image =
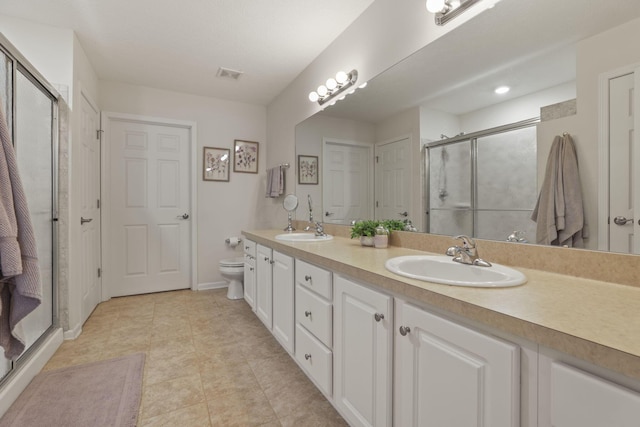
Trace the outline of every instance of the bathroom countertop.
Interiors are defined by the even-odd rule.
[[[625,375],[640,380],[640,287],[624,285],[517,267],[529,279],[525,285],[508,288],[472,288],[438,284],[402,277],[388,271],[384,266],[385,260],[398,256],[424,254],[428,252],[393,246],[383,249],[360,246],[359,241],[337,236],[331,241],[312,243],[275,241],[275,236],[283,232],[275,230],[252,230],[242,232],[248,238],[291,256],[301,259],[376,286],[391,293],[413,299],[484,324]]]

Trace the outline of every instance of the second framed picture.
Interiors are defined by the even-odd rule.
[[[298,155],[298,184],[318,184],[318,156]]]
[[[258,173],[258,164],[259,146],[258,142],[239,140],[234,140],[234,157],[233,172],[252,173]]]

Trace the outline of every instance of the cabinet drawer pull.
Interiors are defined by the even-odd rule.
[[[276,263],[274,262],[276,261],[272,260],[268,262],[272,265]]]
[[[264,257],[264,261],[269,261],[269,258],[268,257]]]
[[[309,275],[305,275],[305,281],[309,282],[310,280],[311,282],[312,277]]]
[[[311,313],[312,315],[311,311],[305,311],[305,317],[311,317]]]
[[[385,318],[384,314],[380,313],[375,313],[374,317],[377,322],[379,322]]]
[[[306,360],[310,360],[312,356],[310,355],[312,354],[307,354],[309,353],[305,354],[305,356],[304,356]]]
[[[249,269],[250,271],[254,271],[254,267],[250,267]]]
[[[248,250],[249,248],[249,246],[245,246],[245,250]]]
[[[410,327],[408,327],[400,326],[399,331],[402,336],[406,336],[409,332],[410,334]]]

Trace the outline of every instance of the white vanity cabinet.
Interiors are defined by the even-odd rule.
[[[520,382],[519,348],[515,345],[465,327],[400,300],[396,298],[395,349],[395,367],[394,426],[472,426],[514,427],[519,425]]]
[[[259,319],[264,323],[267,328],[271,331],[273,326],[273,320],[272,316],[273,310],[272,300],[273,296],[272,267],[272,249],[258,243],[256,251],[256,313]]]
[[[249,240],[245,240],[244,245],[244,256],[245,260],[244,265],[244,278],[243,282],[244,294],[244,299],[254,312],[256,309],[256,265],[255,261],[256,257],[256,243]]]
[[[292,355],[294,350],[294,262],[293,258],[274,250],[272,254],[272,308],[273,327],[272,332],[275,337],[286,350]]]
[[[392,426],[392,419],[393,297],[335,274],[334,279],[334,386],[334,403],[351,426]]]
[[[541,416],[541,426],[567,427],[640,427],[640,393],[634,391],[599,377],[562,363],[552,362],[550,370],[550,390],[548,394],[550,401],[550,419]]]
[[[333,309],[332,298],[333,294],[332,273],[326,270],[300,260],[296,260],[295,267],[295,319],[296,323],[295,346],[295,357],[299,364],[319,388],[328,397],[332,396],[333,358],[332,346],[333,342]]]

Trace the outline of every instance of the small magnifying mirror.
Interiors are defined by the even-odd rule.
[[[288,212],[288,224],[284,231],[291,232],[296,230],[292,225],[292,213],[297,209],[298,205],[298,197],[293,194],[289,194],[284,198],[283,205],[284,209]]]

